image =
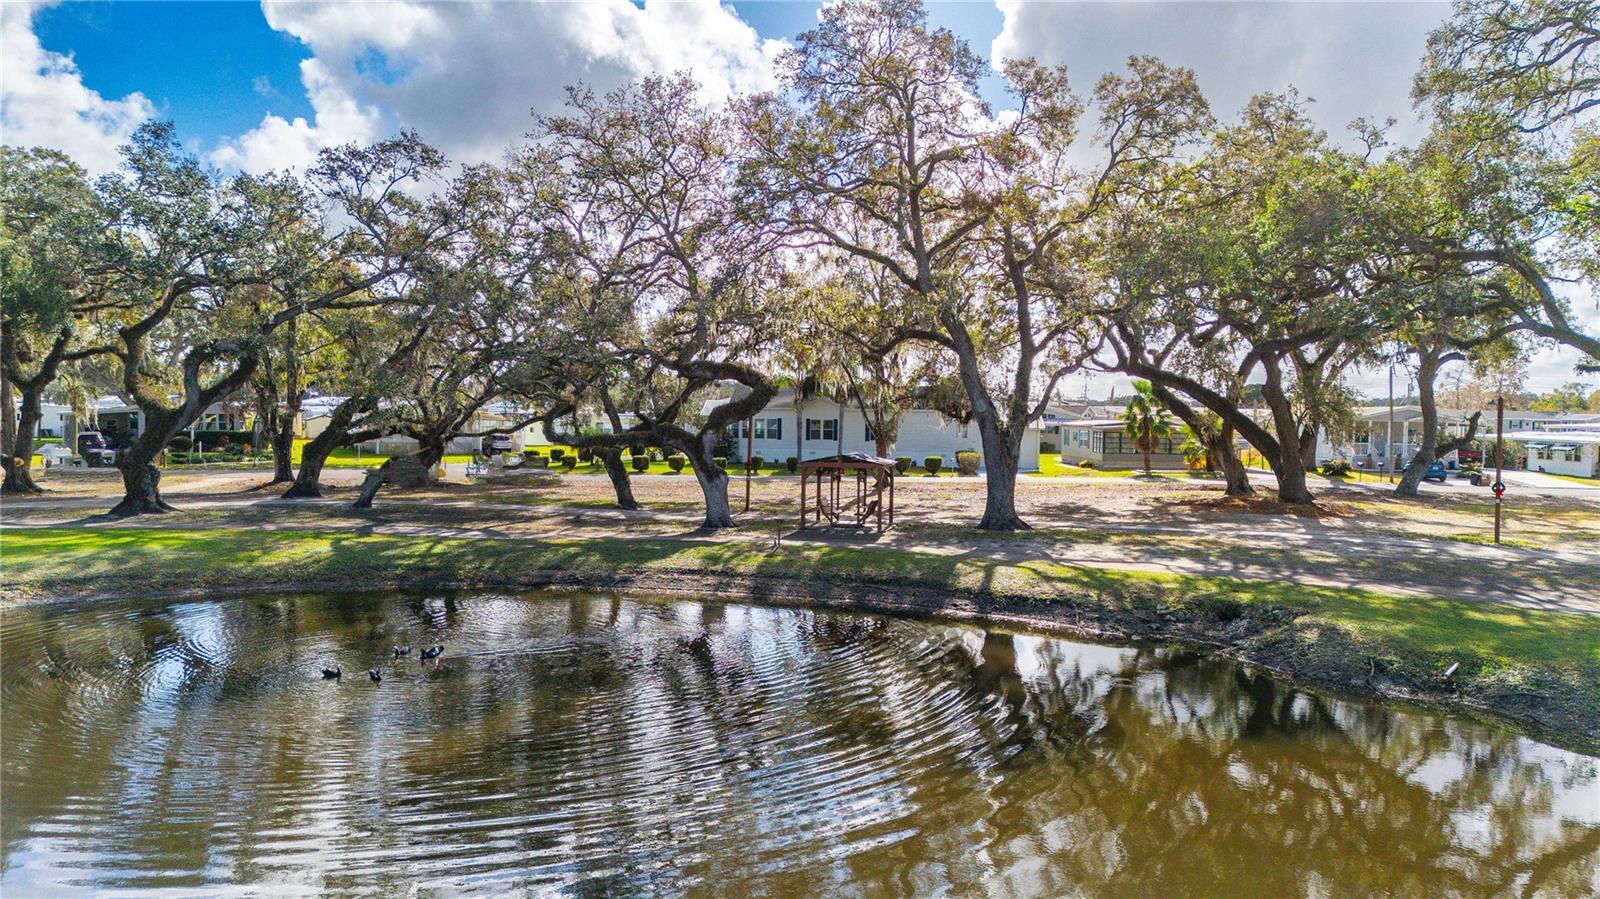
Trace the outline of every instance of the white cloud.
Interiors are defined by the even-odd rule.
[[[1323,128],[1338,136],[1357,116],[1376,121],[1397,118],[1396,138],[1407,143],[1425,133],[1409,99],[1410,82],[1424,51],[1426,35],[1450,15],[1449,3],[1040,3],[1023,0],[995,0],[1005,24],[990,48],[995,59],[1034,57],[1042,62],[1067,64],[1080,91],[1087,92],[1102,73],[1121,69],[1130,54],[1151,54],[1168,63],[1192,68],[1218,119],[1230,119],[1253,94],[1295,87],[1314,101],[1309,111]]]
[[[33,16],[45,3],[7,1],[0,6],[0,105],[0,141],[13,146],[44,146],[64,151],[93,174],[115,169],[120,160],[116,150],[143,121],[155,115],[155,108],[145,96],[136,92],[117,100],[107,99],[85,85],[73,57],[44,49],[32,27]]]
[[[645,3],[642,8],[624,0],[593,0],[589,2],[320,4],[267,2],[262,5],[270,26],[299,38],[313,53],[302,65],[302,77],[315,114],[311,121],[267,115],[256,129],[224,145],[214,157],[219,164],[254,170],[303,164],[320,147],[353,140],[368,140],[401,127],[414,128],[458,161],[493,160],[532,128],[531,110],[546,114],[560,109],[566,84],[582,81],[601,91],[648,73],[690,70],[702,82],[708,102],[773,85],[773,62],[783,44],[761,38],[730,9],[710,0]]]
[[[260,125],[238,138],[226,141],[212,154],[213,161],[220,166],[258,172],[276,169],[299,169],[309,164],[322,147],[351,142],[369,142],[382,136],[382,116],[376,108],[358,103],[337,80],[329,76],[320,60],[313,58],[300,62],[301,77],[314,112],[314,123],[300,116],[290,120],[271,114],[264,117]]]

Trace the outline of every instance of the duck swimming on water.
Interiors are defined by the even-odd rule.
[[[368,674],[372,682],[377,683],[382,681],[382,674],[380,669],[369,669]]]
[[[336,667],[331,669],[327,668],[322,668],[321,671],[323,679],[339,679],[342,675],[342,671],[341,667]]]
[[[393,657],[397,659],[403,656],[408,656],[411,651],[411,647],[407,646],[408,647],[395,646],[393,649]]]
[[[437,645],[423,649],[420,654],[420,659],[425,660],[435,659],[440,656],[446,647],[442,644]]]

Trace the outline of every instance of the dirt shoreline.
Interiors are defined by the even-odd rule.
[[[992,591],[967,592],[903,581],[797,578],[656,569],[603,574],[542,568],[490,576],[374,576],[368,571],[345,578],[287,582],[253,582],[159,591],[68,591],[47,596],[20,596],[7,590],[0,608],[149,598],[390,589],[598,589],[654,595],[708,597],[775,605],[873,613],[992,626],[1103,642],[1184,645],[1258,667],[1294,683],[1349,695],[1414,704],[1518,729],[1537,739],[1577,751],[1600,754],[1600,711],[1577,695],[1502,687],[1472,697],[1442,675],[1434,684],[1392,677],[1355,651],[1345,652],[1327,644],[1345,639],[1336,628],[1295,629],[1293,615],[1275,609],[1262,614],[1203,617],[1179,610],[1138,608],[1060,600],[1049,601]]]

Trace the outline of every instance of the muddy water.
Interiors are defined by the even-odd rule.
[[[1,890],[5,895],[308,894],[501,893],[791,895],[1587,895],[1600,890],[1600,773],[1595,759],[1473,723],[1298,691],[1234,666],[1180,652],[1103,646],[868,616],[605,596],[330,596],[143,603],[8,611],[0,625]],[[447,645],[438,662],[391,658],[391,645]],[[344,678],[323,681],[319,668],[336,663]]]

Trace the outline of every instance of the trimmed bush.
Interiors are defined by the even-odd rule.
[[[566,449],[559,447],[554,447],[550,449],[550,457],[553,461],[560,462],[566,454]]]
[[[577,460],[586,464],[592,463],[595,459],[594,449],[588,447],[582,447],[577,452]]]
[[[749,458],[746,464],[747,469],[753,472],[758,471],[765,465],[765,461],[760,455],[754,455]]]
[[[651,460],[647,454],[636,454],[631,457],[631,463],[635,472],[643,473],[648,470]]]
[[[169,449],[183,453],[185,453],[192,449],[193,445],[193,441],[186,435],[180,435],[173,438],[168,445]]]
[[[913,458],[908,456],[896,456],[894,459],[895,467],[897,474],[904,475],[913,466],[914,462]]]
[[[729,457],[720,455],[714,457],[714,462],[720,470],[727,471],[728,468]]]
[[[576,456],[566,456],[560,459],[560,463],[565,471],[572,471],[578,463],[578,460]]]
[[[976,450],[963,450],[956,453],[956,460],[959,471],[963,476],[975,476],[982,462],[982,455]]]
[[[1352,467],[1348,461],[1342,460],[1330,460],[1323,463],[1320,468],[1320,472],[1325,476],[1332,477],[1349,477],[1353,472]]]
[[[677,473],[682,471],[687,461],[686,457],[680,454],[673,454],[666,457],[665,461],[670,470]]]
[[[527,458],[538,458],[542,456],[540,449],[530,448],[524,450],[524,456]]]
[[[943,463],[942,457],[937,455],[931,455],[924,458],[923,462],[923,466],[930,476],[936,475],[942,467]]]
[[[785,464],[787,470],[790,474],[797,472],[799,465],[799,459],[796,457],[786,457]]]

